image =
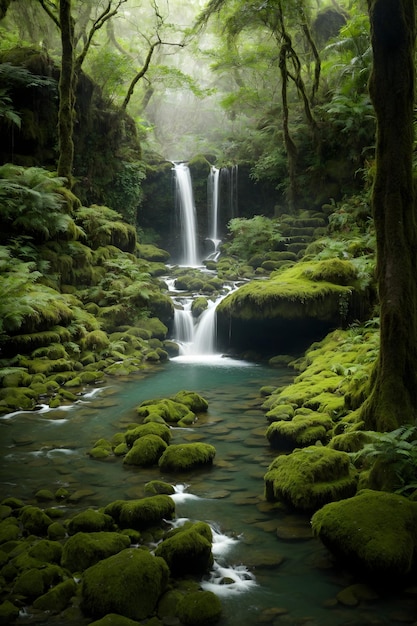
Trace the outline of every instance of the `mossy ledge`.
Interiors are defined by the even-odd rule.
[[[318,261],[300,262],[271,274],[268,280],[255,280],[242,286],[224,299],[217,307],[218,331],[221,345],[226,348],[237,350],[256,348],[262,352],[274,350],[283,354],[289,346],[294,350],[294,342],[296,337],[304,350],[317,336],[323,335],[333,329],[346,325],[354,319],[363,316],[370,306],[370,292],[362,286],[354,265],[348,260],[333,259]],[[288,346],[289,336],[292,342]]]

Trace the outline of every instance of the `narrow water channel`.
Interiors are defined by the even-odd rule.
[[[230,576],[237,574],[236,584],[212,587],[209,579],[203,583],[209,588],[214,588],[223,601],[223,616],[220,626],[253,626],[258,623],[279,624],[335,625],[396,624],[404,623],[403,615],[410,615],[415,601],[412,596],[381,598],[361,602],[359,607],[342,606],[336,599],[337,594],[356,580],[333,568],[326,552],[319,542],[311,537],[308,517],[300,516],[265,502],[263,496],[263,476],[274,455],[264,436],[266,424],[259,393],[260,386],[287,384],[291,379],[291,372],[248,363],[213,357],[197,362],[174,359],[151,374],[117,382],[84,397],[72,408],[10,415],[0,420],[1,498],[12,495],[32,502],[37,489],[65,487],[73,494],[65,507],[68,516],[88,507],[101,507],[116,499],[143,497],[145,483],[152,479],[160,479],[178,486],[179,495],[175,496],[177,517],[208,521],[219,534],[219,545],[214,549],[217,568],[224,567]],[[213,467],[183,475],[162,475],[157,467],[147,470],[123,466],[121,458],[103,462],[90,459],[86,453],[100,437],[110,438],[135,420],[135,407],[145,399],[170,396],[182,389],[195,390],[209,401],[209,412],[190,429],[174,429],[173,443],[184,441],[203,441],[215,445],[217,453]],[[23,618],[18,623],[28,622]]]

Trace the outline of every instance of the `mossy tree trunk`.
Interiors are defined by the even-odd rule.
[[[415,17],[414,0],[368,0],[374,61],[370,84],[370,92],[377,118],[376,173],[373,191],[372,204],[377,240],[377,276],[380,305],[380,354],[371,380],[370,393],[360,412],[367,428],[382,431],[394,430],[401,424],[413,422],[417,416],[417,223],[412,171],[414,85]]]
[[[71,0],[60,0],[59,5],[59,19],[61,36],[62,54],[61,69],[59,85],[59,92],[60,100],[58,118],[58,130],[59,146],[58,175],[66,178],[68,187],[72,187],[72,174],[74,154],[73,131],[74,110],[75,102],[74,84],[75,80],[74,67],[74,25],[71,13]]]

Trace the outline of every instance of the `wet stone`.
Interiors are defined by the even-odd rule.
[[[273,622],[273,620],[279,616],[283,615],[288,613],[288,609],[281,607],[273,607],[262,611],[257,620],[257,623],[262,624],[267,624]]]
[[[255,525],[256,527],[261,529],[266,532],[276,532],[277,526],[277,520],[268,520],[268,521],[256,523]]]
[[[340,591],[336,596],[338,602],[344,606],[350,607],[354,607],[359,604],[359,600],[354,593],[350,586]]]
[[[80,489],[76,491],[69,496],[68,501],[72,503],[76,503],[88,497],[95,495],[95,491],[91,489],[85,488],[87,489]]]
[[[220,491],[215,491],[210,493],[209,496],[210,498],[215,499],[221,499],[231,496],[230,491],[226,490],[218,490]]]
[[[311,540],[313,537],[311,527],[309,521],[304,519],[300,519],[292,516],[289,516],[280,521],[277,527],[277,535],[279,539],[287,541],[294,541]]]

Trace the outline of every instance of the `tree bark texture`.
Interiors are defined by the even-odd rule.
[[[417,223],[412,171],[414,86],[415,75],[414,60],[416,30],[414,0],[368,0],[374,61],[370,84],[370,93],[377,119],[376,170],[372,200],[372,207],[377,239],[377,280],[380,304],[380,347],[379,358],[371,378],[370,395],[360,411],[366,428],[384,432],[392,430],[405,423],[413,423],[417,416]]]
[[[68,187],[72,187],[72,174],[74,154],[73,132],[74,110],[74,27],[71,12],[71,0],[60,0],[59,5],[59,15],[61,34],[62,55],[61,70],[59,85],[59,94],[60,100],[58,118],[59,155],[58,166],[58,175],[66,178]]]

